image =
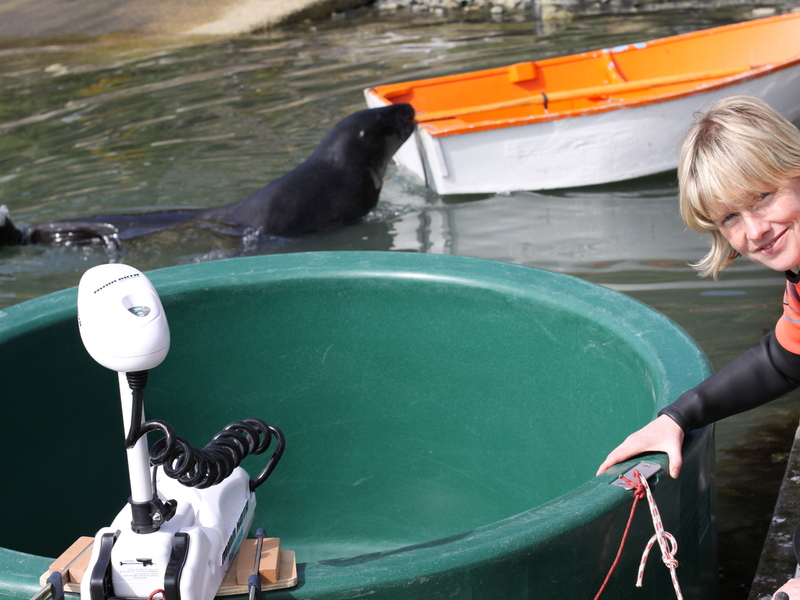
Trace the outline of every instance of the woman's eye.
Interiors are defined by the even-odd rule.
[[[765,200],[773,194],[774,194],[774,190],[772,191],[761,193],[756,195],[755,200],[756,203],[760,202]]]
[[[727,215],[720,219],[720,224],[724,226],[725,225],[730,225],[735,218],[738,214],[739,213],[731,213]]]

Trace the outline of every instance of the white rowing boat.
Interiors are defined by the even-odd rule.
[[[408,102],[417,110],[418,130],[395,155],[395,159],[441,195],[550,189],[600,184],[631,179],[674,169],[677,165],[679,142],[695,111],[720,97],[736,94],[758,95],[792,121],[800,119],[800,12],[714,28],[637,44],[456,75],[379,86],[364,91],[369,107]]]

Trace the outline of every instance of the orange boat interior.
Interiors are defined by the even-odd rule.
[[[450,76],[380,86],[369,91],[385,103],[410,103],[416,108],[419,122],[434,136],[446,135],[568,117],[661,101],[759,76],[800,62],[800,11],[631,45]]]

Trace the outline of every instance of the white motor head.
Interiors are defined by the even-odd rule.
[[[105,367],[118,372],[131,372],[148,370],[160,364],[168,353],[170,342],[169,330],[165,314],[156,290],[148,278],[135,268],[121,264],[104,264],[89,269],[81,279],[78,291],[78,320],[81,337],[85,347],[92,358]]]

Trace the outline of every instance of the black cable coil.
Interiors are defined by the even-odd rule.
[[[171,425],[158,419],[142,422],[142,396],[147,377],[147,372],[128,373],[128,378],[133,394],[133,405],[131,427],[126,439],[126,444],[130,448],[144,435],[151,431],[160,431],[164,436],[157,440],[149,450],[151,464],[162,467],[168,476],[187,486],[202,489],[220,483],[233,473],[234,469],[250,454],[261,454],[269,448],[274,435],[277,445],[272,456],[256,479],[250,481],[250,489],[255,490],[268,478],[282,456],[286,440],[280,429],[257,418],[250,418],[231,423],[213,437],[203,449],[194,448],[185,438],[177,435]]]

